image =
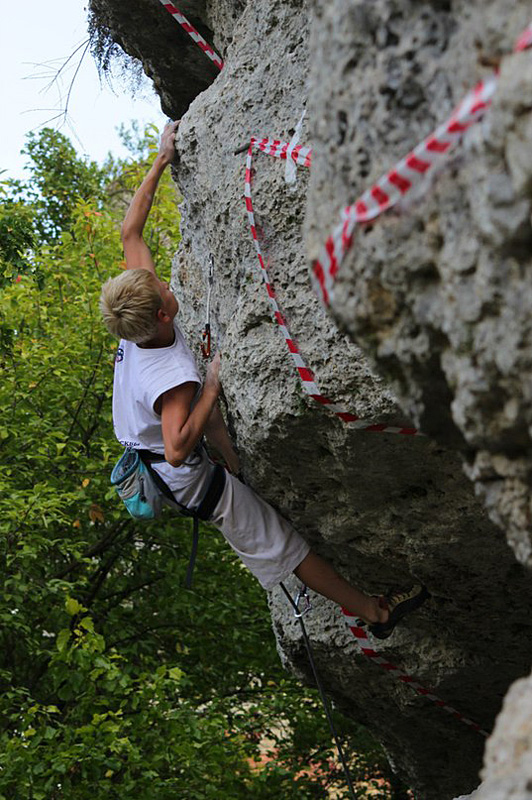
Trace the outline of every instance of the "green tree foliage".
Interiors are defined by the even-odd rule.
[[[32,177],[28,184],[3,183],[0,207],[0,255],[4,285],[0,299],[2,363],[0,441],[3,468],[0,480],[0,557],[4,582],[0,598],[0,800],[176,800],[326,797],[326,783],[334,784],[338,776],[329,767],[330,737],[316,698],[283,673],[277,658],[264,593],[235,558],[218,533],[205,527],[193,592],[183,589],[189,542],[189,521],[170,515],[146,525],[130,520],[109,486],[109,473],[120,449],[113,436],[110,412],[115,344],[102,327],[97,306],[101,282],[123,265],[118,232],[124,208],[157,150],[157,131],[150,129],[140,136],[130,133],[131,159],[124,162],[108,161],[103,168],[77,156],[67,139],[48,129],[28,141]],[[170,259],[177,243],[175,192],[169,175],[164,176],[146,232],[162,276],[169,277]],[[267,735],[273,757],[260,767],[259,742]],[[370,763],[382,766],[382,756],[373,751],[359,763],[360,776]],[[361,732],[351,725],[350,732],[360,742]],[[388,797],[380,788],[373,797]]]
[[[14,199],[7,190],[5,184],[0,184],[0,288],[16,279],[21,273],[29,270],[30,266],[29,255],[35,241],[35,234],[34,221],[32,209],[25,204]]]

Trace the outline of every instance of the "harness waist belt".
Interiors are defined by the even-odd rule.
[[[188,509],[181,505],[175,498],[172,492],[166,483],[156,471],[150,468],[152,463],[160,463],[165,462],[164,455],[147,450],[139,449],[138,452],[140,457],[149,469],[156,483],[166,497],[183,508],[184,511],[204,521],[208,521],[211,518],[225,487],[226,475],[225,469],[219,464],[215,465],[205,492],[196,509]]]
[[[205,493],[200,503],[195,512],[199,519],[206,521],[212,518],[213,513],[224,490],[226,481],[226,471],[220,464],[216,464],[213,471]]]

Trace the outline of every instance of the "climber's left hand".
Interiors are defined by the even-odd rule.
[[[172,121],[166,124],[162,134],[159,149],[159,154],[168,165],[174,161],[176,155],[175,146],[175,137],[180,120]]]

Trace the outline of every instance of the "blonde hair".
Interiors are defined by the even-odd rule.
[[[111,278],[103,285],[100,300],[100,309],[106,326],[112,335],[137,343],[146,342],[156,334],[157,328],[157,312],[161,305],[161,296],[156,282],[152,273],[145,269],[140,268],[126,270],[115,278]]]

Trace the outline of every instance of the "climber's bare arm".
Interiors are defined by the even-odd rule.
[[[155,404],[155,411],[160,414],[166,461],[176,467],[181,465],[191,453],[204,432],[208,420],[216,403],[220,390],[220,385],[218,376],[220,364],[219,356],[215,356],[208,366],[205,383],[196,402],[192,405],[199,385],[193,382],[188,382],[175,387],[162,394]]]
[[[225,461],[229,469],[233,474],[238,475],[240,471],[239,459],[234,449],[225,421],[218,405],[215,405],[209,417],[205,426],[204,433],[209,443],[215,448]]]
[[[155,268],[151,253],[143,238],[143,230],[150,211],[159,181],[165,169],[173,160],[175,156],[174,140],[179,121],[167,123],[162,135],[159,152],[154,163],[133,198],[126,214],[121,230],[121,234],[126,264],[126,268],[144,268],[156,275]]]

